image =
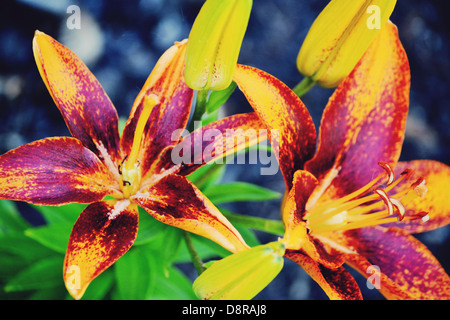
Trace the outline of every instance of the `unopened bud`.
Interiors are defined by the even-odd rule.
[[[297,57],[297,67],[302,74],[322,86],[328,88],[336,87],[353,69],[364,53],[391,16],[397,0],[331,0],[330,2],[315,20],[309,31]]]
[[[278,274],[281,270],[284,262],[283,257],[285,250],[284,245],[280,242],[273,242],[268,244],[254,247],[231,255],[215,262],[194,281],[193,287],[194,291],[199,298],[207,300],[244,300],[251,299],[267,286]]]
[[[204,4],[194,22],[189,36],[186,55],[185,80],[187,84],[191,89],[198,90],[224,90],[231,84],[232,78],[237,62],[244,35],[246,31],[252,6],[252,0],[207,0]]]

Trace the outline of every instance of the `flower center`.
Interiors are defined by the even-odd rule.
[[[139,190],[141,179],[141,173],[140,162],[138,158],[141,147],[141,144],[145,127],[153,107],[159,103],[159,99],[155,94],[151,94],[144,97],[143,103],[143,107],[136,126],[131,150],[129,155],[125,157],[122,163],[119,167],[119,172],[122,178],[122,189],[124,197],[128,198]]]
[[[429,218],[428,214],[424,212],[410,216],[405,216],[406,211],[405,205],[418,197],[423,198],[427,191],[424,178],[420,178],[411,184],[403,184],[403,187],[398,187],[395,194],[389,195],[390,191],[412,176],[414,170],[408,169],[401,173],[399,178],[395,180],[394,172],[389,164],[380,161],[379,164],[385,171],[373,180],[363,187],[339,199],[330,201],[322,204],[313,205],[308,201],[306,208],[307,212],[304,217],[307,222],[307,227],[311,233],[318,234],[325,234],[334,231],[341,231],[388,223],[396,221],[403,221],[422,219],[425,223]],[[388,179],[384,186],[379,182],[387,174]],[[324,182],[331,181],[337,174],[337,170],[333,176],[326,177]],[[326,187],[319,185],[318,188],[320,195]],[[318,196],[313,193],[311,199],[316,199],[312,201],[314,203]]]

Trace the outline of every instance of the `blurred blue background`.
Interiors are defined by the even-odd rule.
[[[122,117],[127,117],[135,98],[160,55],[174,42],[188,37],[190,28],[204,0],[94,0],[90,1],[48,0],[2,0],[0,6],[0,153],[40,138],[69,134],[63,120],[41,80],[32,55],[32,38],[36,29],[51,35],[78,54],[100,81]],[[450,165],[450,78],[449,21],[445,1],[399,0],[391,19],[398,26],[401,40],[409,57],[412,76],[410,110],[401,160],[434,159]],[[247,32],[242,47],[239,62],[265,70],[292,87],[302,79],[296,68],[295,62],[298,51],[312,22],[329,1],[295,0],[255,0]],[[321,289],[294,263],[286,261],[285,269],[268,288],[258,295],[257,299],[327,299]],[[283,192],[284,185],[280,174],[260,177],[259,166],[229,165],[225,179],[252,182]],[[446,269],[450,271],[449,226],[418,236],[430,249]],[[228,207],[237,212],[279,219],[279,200],[262,203],[242,203]],[[317,125],[332,90],[315,87],[302,99],[310,111]],[[242,94],[236,92],[223,110],[223,115],[251,111]],[[70,30],[65,23],[72,14],[65,12],[70,5],[78,5],[81,10],[81,29]],[[361,285],[365,299],[383,298],[378,292],[366,288],[365,279],[354,273]],[[36,224],[42,223],[39,217],[28,211],[25,205],[21,207],[29,220]],[[186,273],[193,277],[196,271],[185,265]],[[269,236],[258,233],[263,242],[273,240]]]

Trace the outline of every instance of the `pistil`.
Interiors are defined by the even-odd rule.
[[[122,188],[125,198],[127,198],[133,194],[139,189],[141,176],[141,172],[139,159],[138,159],[145,127],[152,110],[159,102],[158,96],[151,94],[144,97],[143,103],[143,107],[136,126],[131,150],[128,156],[124,160],[119,170],[122,176],[122,181],[123,183]]]

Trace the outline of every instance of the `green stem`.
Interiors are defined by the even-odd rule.
[[[297,95],[297,96],[301,97],[309,91],[316,83],[313,79],[309,77],[305,77],[303,80],[292,89]]]
[[[190,234],[186,231],[184,231],[184,235],[187,247],[193,263],[199,275],[206,269],[203,265],[203,262],[197,252],[193,244]]]
[[[190,125],[190,131],[192,132],[195,128],[194,126],[196,121],[200,121],[202,117],[206,111],[206,107],[209,90],[202,90],[197,92],[197,95],[195,108],[193,116]]]
[[[280,221],[268,219],[257,217],[242,215],[234,213],[222,208],[219,209],[227,219],[233,224],[244,226],[253,229],[269,233],[280,236],[284,236],[284,230],[283,223]]]

